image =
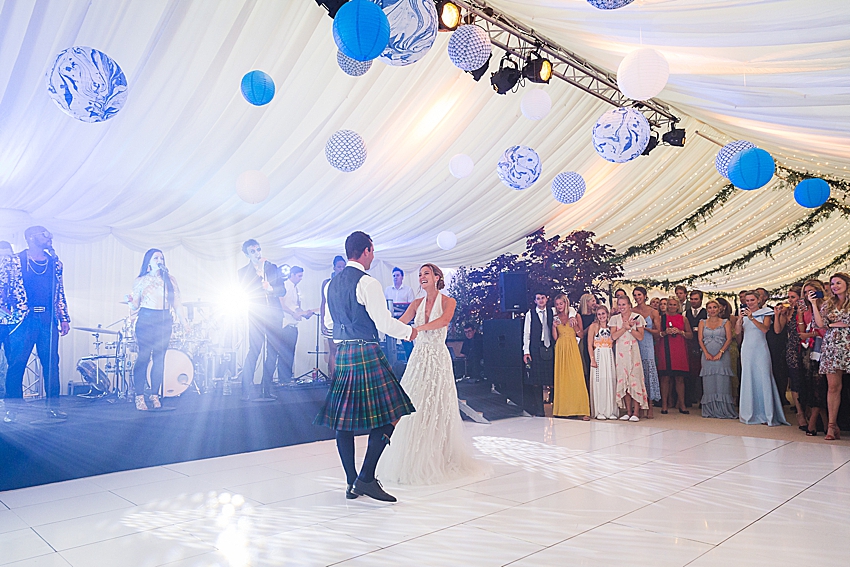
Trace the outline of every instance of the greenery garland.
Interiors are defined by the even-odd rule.
[[[778,164],[776,164],[776,174],[780,181],[776,188],[788,188],[792,190],[803,180],[811,178],[819,178],[828,182],[830,186],[832,194],[836,191],[840,192],[843,199],[850,197],[850,181],[829,175],[813,174],[803,171],[794,170]]]

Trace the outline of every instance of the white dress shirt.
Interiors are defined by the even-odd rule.
[[[300,318],[296,319],[289,311],[294,312],[298,312],[301,308],[301,302],[300,291],[296,285],[289,280],[284,282],[286,294],[281,298],[284,308],[285,306],[284,312],[283,327],[296,325],[300,322]]]
[[[378,280],[366,273],[358,282],[356,289],[356,299],[359,304],[363,305],[379,332],[404,340],[410,340],[413,328],[394,318],[388,308],[382,287]],[[329,329],[334,329],[330,309],[327,309],[324,317],[325,325]],[[365,273],[365,269],[360,263],[348,259],[347,266],[353,267]],[[327,285],[324,292],[327,301]]]
[[[393,303],[411,303],[415,300],[415,295],[412,289],[402,284],[401,287],[397,288],[393,285],[386,287],[384,292],[385,298],[393,301]]]
[[[523,354],[530,354],[531,330],[531,322],[530,315],[533,311],[529,310],[525,315],[524,320],[523,349]],[[541,331],[541,339],[547,347],[551,346],[551,330],[544,322],[543,316],[545,311],[536,307],[535,307],[534,311],[540,320],[542,328]],[[554,316],[555,311],[554,308],[549,308],[552,316],[550,319],[550,324]]]

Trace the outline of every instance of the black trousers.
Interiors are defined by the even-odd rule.
[[[242,383],[242,396],[248,396],[253,388],[254,375],[258,359],[264,345],[266,346],[266,354],[263,362],[262,389],[262,395],[271,394],[273,377],[276,367],[279,377],[283,380],[285,371],[282,354],[284,349],[281,324],[282,320],[282,313],[273,312],[269,313],[252,314],[249,317],[249,348],[241,371]]]
[[[9,364],[6,379],[6,399],[23,399],[23,377],[34,346],[42,367],[44,389],[49,405],[57,405],[60,391],[58,341],[59,337],[58,322],[48,308],[41,312],[30,311],[18,327],[8,337],[6,356]]]
[[[142,308],[139,313],[135,331],[138,349],[138,356],[134,369],[134,386],[136,395],[144,395],[147,378],[148,367],[151,360],[151,394],[160,396],[162,388],[165,355],[168,348],[172,330],[172,318],[169,310],[157,310]]]
[[[289,381],[294,375],[293,369],[296,347],[298,336],[298,330],[296,325],[290,325],[282,328],[282,349],[281,353],[283,373],[279,377],[281,381]]]

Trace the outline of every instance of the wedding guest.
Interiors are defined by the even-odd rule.
[[[523,349],[523,359],[525,364],[530,366],[530,371],[524,382],[524,401],[526,411],[532,415],[541,417],[545,415],[543,397],[544,387],[552,388],[554,384],[554,368],[555,364],[554,347],[551,334],[553,315],[553,309],[548,306],[549,295],[541,291],[535,294],[535,306],[526,312],[524,320]]]
[[[789,384],[792,396],[792,401],[796,409],[798,426],[802,430],[807,430],[807,421],[799,397],[802,386],[802,350],[798,324],[801,319],[800,315],[802,286],[797,284],[791,286],[788,292],[788,302],[779,305],[775,308],[774,329],[775,334],[784,333],[786,337],[785,359]]]
[[[721,312],[719,316],[722,319],[728,319],[733,333],[733,339],[729,347],[728,351],[730,355],[731,367],[733,371],[731,392],[734,398],[737,399],[740,391],[740,357],[739,342],[735,336],[734,330],[737,322],[738,317],[729,301],[724,298],[720,297],[716,299],[721,306]]]
[[[654,309],[660,313],[660,307],[661,299],[657,297],[653,297],[649,302],[649,306]]]
[[[588,330],[588,337],[592,337],[592,343],[589,339],[588,347],[591,363],[591,415],[595,416],[597,420],[618,419],[618,413],[616,399],[616,373],[611,334],[611,330],[608,324],[609,312],[607,306],[599,305],[596,310],[596,320],[590,326]]]
[[[631,301],[626,297],[621,297],[616,300],[619,312],[610,319],[611,336],[616,345],[615,358],[615,370],[617,379],[616,396],[618,407],[623,408],[627,412],[619,419],[637,422],[641,410],[648,410],[648,406],[639,343],[644,337],[644,318],[638,313],[631,311]]]
[[[580,299],[579,312],[582,323],[582,329],[580,333],[580,340],[579,348],[581,353],[585,380],[588,392],[590,392],[590,359],[588,349],[588,328],[594,321],[596,317],[595,312],[597,305],[597,299],[592,293],[584,293]]]
[[[749,290],[741,290],[738,294],[739,302],[738,300],[738,305],[736,308],[736,315],[740,315],[741,310],[746,306],[745,296]]]
[[[819,309],[814,310],[813,315],[818,327],[826,329],[822,346],[819,373],[827,375],[828,387],[828,428],[825,440],[840,440],[840,430],[837,424],[837,420],[840,403],[843,373],[850,372],[850,294],[847,289],[850,285],[850,277],[847,273],[839,272],[830,276],[828,299],[822,302],[813,291],[808,297]]]
[[[633,310],[641,315],[645,319],[644,335],[639,344],[642,365],[643,369],[648,402],[646,418],[653,419],[653,401],[661,401],[660,384],[655,359],[655,341],[660,335],[660,315],[655,309],[646,304],[647,292],[644,287],[638,286],[632,291],[635,302]]]
[[[615,292],[611,304],[611,309],[610,311],[612,316],[618,312],[617,302],[619,298],[624,297],[628,297],[626,291],[622,288],[618,288]]]
[[[739,408],[739,418],[742,423],[748,424],[787,425],[777,389],[773,379],[766,333],[772,324],[773,311],[768,308],[760,308],[760,299],[756,290],[745,294],[746,305],[742,310],[742,317],[737,321],[736,334],[744,333],[741,349],[742,373],[741,378],[741,390]]]
[[[818,419],[823,415],[821,411],[827,409],[828,380],[826,376],[820,373],[819,366],[823,340],[826,330],[817,327],[813,314],[815,309],[810,298],[810,294],[814,294],[818,297],[823,297],[825,293],[825,288],[821,280],[813,279],[805,282],[802,291],[802,296],[805,302],[802,310],[802,322],[800,323],[798,314],[798,325],[800,337],[804,344],[802,361],[805,369],[801,402],[803,406],[808,412],[806,436],[816,436],[818,429]]]
[[[582,417],[587,420],[590,414],[588,394],[583,374],[583,369],[577,339],[582,329],[582,321],[575,309],[570,305],[567,294],[560,293],[554,297],[555,315],[553,320],[552,337],[555,341],[555,360],[553,416],[562,417]]]
[[[733,419],[738,417],[734,407],[734,400],[731,393],[731,378],[733,374],[729,349],[733,341],[732,328],[728,319],[720,318],[723,309],[718,301],[712,299],[706,304],[707,318],[698,323],[698,342],[702,356],[700,373],[703,383],[703,394],[700,402],[702,417]]]
[[[787,333],[784,327],[776,331],[773,324],[771,324],[766,333],[766,338],[770,354],[773,377],[777,387],[780,397],[780,401],[784,406],[787,402],[786,393],[788,389],[789,373],[786,360],[787,338]],[[767,302],[769,298],[769,294],[765,288],[757,288],[756,291],[758,296],[760,308],[767,308],[773,310],[773,307],[768,306]]]
[[[682,285],[677,285],[674,289],[674,294],[679,303],[680,310],[681,308],[683,311],[688,302],[688,291],[686,287]]]
[[[693,334],[693,338],[687,341],[689,366],[689,374],[685,380],[685,404],[688,408],[693,404],[698,403],[702,397],[701,362],[702,353],[697,336],[698,334],[699,322],[707,318],[706,310],[702,306],[704,295],[701,290],[692,290],[688,296],[688,304],[684,313]]]
[[[659,309],[658,307],[659,314],[663,314],[667,312],[667,298],[661,298],[659,301]]]
[[[667,299],[667,311],[660,316],[660,339],[656,346],[656,354],[657,364],[660,380],[662,404],[661,414],[668,414],[671,379],[674,380],[677,398],[676,406],[680,414],[690,414],[684,404],[685,399],[684,378],[689,372],[686,343],[686,339],[692,337],[693,333],[685,319],[679,312],[679,300],[672,296]]]

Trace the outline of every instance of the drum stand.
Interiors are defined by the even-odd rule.
[[[314,351],[308,351],[308,354],[315,355],[315,363],[312,369],[295,378],[294,385],[297,386],[312,384],[323,384],[329,382],[329,377],[319,367],[319,357],[323,354],[328,354],[328,351],[320,351],[320,342],[321,338],[320,331],[321,316],[317,314],[316,321],[316,342]]]

